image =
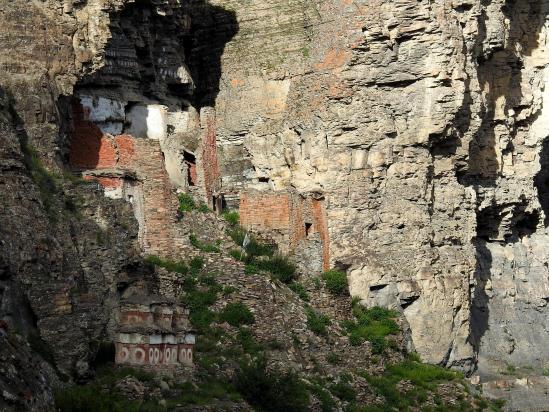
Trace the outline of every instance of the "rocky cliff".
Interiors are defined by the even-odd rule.
[[[223,188],[228,192],[250,187],[264,191],[294,189],[303,195],[313,193],[325,200],[330,246],[330,264],[347,269],[352,295],[360,296],[364,302],[401,308],[410,326],[414,348],[429,361],[472,370],[477,363],[482,373],[492,372],[506,363],[542,366],[546,359],[547,321],[546,205],[544,92],[547,55],[546,1],[291,2],[266,8],[258,1],[240,11],[238,2],[218,2],[238,11],[240,29],[224,52],[221,88],[216,105]],[[242,165],[235,169],[235,156]]]
[[[549,74],[547,45],[549,2],[542,0],[367,0],[50,0],[27,2],[15,1],[0,3],[0,318],[27,337],[36,335],[53,350],[52,359],[61,374],[85,380],[99,341],[113,336],[113,312],[125,295],[160,292],[166,285],[142,259],[144,253],[179,259],[190,249],[190,227],[178,225],[176,192],[189,192],[215,210],[240,210],[242,224],[295,258],[305,281],[332,267],[347,271],[350,295],[359,297],[364,305],[398,309],[408,333],[407,347],[429,362],[480,374],[482,380],[494,379],[509,367],[548,368],[549,237],[549,155],[545,84]],[[47,395],[38,394],[36,402],[51,403]]]

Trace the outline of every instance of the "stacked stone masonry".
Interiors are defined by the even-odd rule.
[[[105,189],[107,196],[122,198],[132,203],[134,213],[140,225],[139,238],[144,253],[165,256],[173,256],[186,245],[186,240],[176,232],[176,224],[178,203],[165,167],[164,157],[159,140],[147,138],[136,138],[130,135],[121,135],[113,136],[104,132],[93,122],[89,118],[89,114],[77,100],[73,104],[73,122],[69,161],[72,168],[82,172],[86,179],[96,179]]]
[[[273,238],[283,253],[299,253],[299,248],[304,248],[310,238],[318,234],[322,244],[316,251],[321,254],[322,270],[329,270],[330,263],[329,238],[323,201],[309,196],[303,196],[291,191],[285,192],[259,191],[240,192],[240,203],[239,210],[241,224],[247,229]]]

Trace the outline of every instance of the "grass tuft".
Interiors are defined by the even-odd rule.
[[[311,331],[318,335],[323,336],[327,336],[327,326],[331,323],[329,318],[325,315],[320,313],[309,307],[306,309],[307,321],[307,325]]]
[[[146,263],[156,266],[162,267],[169,271],[179,273],[184,275],[188,273],[189,269],[185,263],[180,261],[176,262],[168,259],[163,259],[157,256],[153,255],[148,255],[144,259]]]
[[[186,193],[182,193],[178,195],[179,205],[179,211],[182,212],[189,212],[196,209],[196,204],[193,198],[190,194]]]
[[[220,251],[219,247],[218,245],[214,243],[210,243],[202,242],[199,240],[197,238],[193,233],[189,237],[192,246],[202,251],[210,253],[219,253]]]
[[[346,273],[339,271],[335,270],[331,270],[323,273],[322,278],[325,282],[325,286],[332,295],[345,295],[348,289]]]
[[[236,303],[230,303],[225,306],[219,315],[219,319],[228,323],[232,326],[237,327],[246,324],[251,324],[255,322],[255,318],[253,314],[247,306],[241,302]]]
[[[393,319],[399,315],[394,311],[378,307],[367,309],[356,303],[352,310],[357,321],[345,321],[344,326],[347,330],[351,344],[355,346],[361,345],[364,341],[369,341],[372,346],[372,352],[376,354],[381,354],[387,348],[388,344],[386,336],[396,334],[400,331],[397,324]]]

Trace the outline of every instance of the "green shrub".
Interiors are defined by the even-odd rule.
[[[194,275],[198,274],[203,267],[204,265],[204,259],[198,256],[197,257],[193,257],[189,263],[190,268],[190,272],[193,276]]]
[[[330,392],[325,389],[320,385],[314,385],[310,387],[311,392],[315,395],[320,402],[321,406],[321,412],[333,412],[336,408],[336,403],[330,394]]]
[[[236,287],[232,286],[228,285],[230,286],[224,286],[223,289],[223,295],[227,296],[233,293],[237,290]]]
[[[301,412],[307,410],[309,405],[309,394],[305,385],[294,372],[282,372],[277,369],[273,369],[267,370],[265,358],[261,358],[246,364],[242,364],[236,375],[236,387],[247,401],[253,406],[260,410],[268,412]]]
[[[222,214],[223,218],[230,224],[228,225],[234,226],[238,225],[240,219],[239,217],[239,213],[235,211],[227,211]]]
[[[218,283],[215,276],[211,274],[207,275],[204,275],[199,278],[199,283],[206,286],[214,286],[218,285]]]
[[[301,299],[305,301],[309,301],[309,296],[305,288],[301,283],[295,281],[289,284],[289,288],[298,295]]]
[[[347,277],[345,273],[340,271],[335,270],[331,270],[323,273],[322,278],[324,281],[326,287],[331,294],[336,295],[342,295],[346,293],[348,288],[347,283]]]
[[[316,311],[309,307],[306,309],[307,321],[307,325],[311,331],[318,335],[325,336],[327,335],[327,327],[330,323],[330,319],[326,316]]]
[[[254,262],[259,269],[267,271],[271,273],[275,279],[277,279],[284,283],[289,284],[294,281],[296,276],[295,274],[296,268],[294,264],[290,262],[287,257],[279,254],[275,254],[267,259],[261,259]]]
[[[202,308],[189,313],[189,320],[193,326],[198,332],[202,333],[206,333],[211,325],[216,319],[216,314],[210,310],[206,308]]]
[[[210,253],[212,252],[214,253],[218,253],[221,251],[220,250],[217,244],[211,243],[202,242],[199,240],[197,238],[193,233],[189,237],[192,246],[202,251]]]
[[[351,307],[353,308],[361,303],[362,298],[359,296],[353,296],[351,300]]]
[[[250,324],[254,323],[255,319],[254,315],[244,303],[240,302],[236,303],[230,303],[226,305],[220,313],[219,317],[221,321],[225,321],[231,325],[236,327],[240,326],[244,324]]]
[[[61,412],[129,412],[153,411],[157,410],[158,406],[156,402],[144,403],[137,401],[128,400],[118,393],[113,391],[106,392],[101,390],[102,388],[95,385],[87,385],[83,386],[74,386],[64,390],[59,390],[55,392],[55,402],[57,410]]]
[[[378,354],[382,353],[387,348],[387,343],[386,336],[396,334],[400,331],[397,323],[392,319],[398,315],[397,312],[378,307],[367,309],[357,303],[353,308],[353,313],[357,321],[347,321],[343,324],[349,335],[350,343],[355,346],[361,345],[363,342],[368,341],[371,343],[373,353]]]
[[[313,283],[315,287],[315,289],[320,290],[322,287],[321,279],[318,277],[314,277],[313,279]]]
[[[334,352],[330,352],[326,357],[327,362],[334,365],[337,365],[341,363],[341,357],[335,353]]]
[[[169,271],[178,273],[183,274],[187,274],[189,269],[184,262],[177,262],[170,260],[161,258],[153,255],[145,256],[145,262],[152,265],[162,267]]]
[[[229,251],[229,255],[235,259],[235,260],[242,261],[244,256],[243,252],[242,252],[238,250],[234,249]]]
[[[256,265],[252,264],[246,264],[245,267],[245,274],[249,275],[253,274],[257,274],[260,270]]]
[[[348,383],[342,380],[330,386],[330,392],[341,400],[349,402],[356,400],[356,392],[354,388]]]
[[[178,197],[179,203],[179,211],[182,212],[189,212],[195,209],[196,209],[196,204],[193,198],[190,194],[185,193],[181,193]]]
[[[202,213],[207,213],[211,211],[208,206],[205,202],[201,201],[199,204],[198,208],[197,210]]]
[[[195,290],[186,294],[184,301],[185,305],[190,311],[203,309],[212,305],[216,302],[217,298],[217,294],[214,288],[211,288],[205,291],[199,290]]]
[[[222,402],[231,401],[235,401],[241,398],[234,386],[227,382],[211,377],[207,377],[202,382],[194,383],[187,381],[176,386],[180,391],[180,395],[174,399],[167,399],[167,411],[180,410],[181,406],[190,405],[203,405],[212,404],[216,400],[221,400]],[[157,405],[156,411],[163,411],[166,410]]]
[[[371,376],[365,373],[360,374],[365,378],[376,393],[384,397],[386,402],[384,410],[407,410],[411,407],[417,407],[427,400],[429,391],[435,391],[438,385],[442,383],[459,379],[463,376],[460,373],[448,370],[438,366],[430,365],[410,360],[406,360],[402,362],[388,366],[382,376]],[[411,381],[412,389],[403,394],[396,385],[403,380]]]
[[[265,245],[257,241],[254,235],[249,235],[250,241],[246,248],[246,254],[247,262],[254,260],[257,256],[271,256],[275,253],[275,248],[269,245]],[[236,244],[241,247],[247,232],[245,229],[239,226],[236,226],[231,229],[228,232],[229,235]]]
[[[190,310],[189,319],[191,323],[197,330],[199,332],[203,333],[207,331],[211,323],[216,320],[216,314],[209,310],[208,308],[216,302],[218,293],[223,289],[217,282],[211,282],[212,284],[206,290],[198,289],[196,279],[189,277],[185,279],[184,290],[185,288],[186,293],[182,301],[189,310]],[[198,263],[194,266],[198,268]]]
[[[157,402],[148,402],[128,400],[114,389],[116,382],[128,376],[132,376],[142,382],[148,383],[154,381],[154,375],[148,372],[127,367],[121,368],[115,368],[106,365],[97,370],[97,379],[83,386],[74,386],[61,390],[55,392],[55,402],[57,410],[64,412],[137,412],[159,411]]]
[[[236,339],[237,337],[237,342],[241,345],[245,353],[251,354],[253,355],[258,354],[264,350],[264,346],[258,343],[250,330],[241,328],[238,333]]]
[[[196,290],[197,285],[197,281],[194,277],[190,276],[183,278],[182,285],[182,287],[185,292],[191,292],[195,290]]]

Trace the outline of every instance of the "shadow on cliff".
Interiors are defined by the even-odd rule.
[[[156,12],[157,7],[152,0],[137,0],[118,12],[112,14],[109,27],[111,36],[105,48],[104,67],[83,77],[75,86],[74,97],[63,99],[60,103],[60,110],[85,127],[86,139],[78,138],[74,132],[74,125],[66,125],[66,134],[73,135],[77,148],[69,148],[69,152],[84,148],[85,153],[73,152],[68,155],[69,161],[75,169],[93,169],[99,164],[103,133],[91,124],[85,124],[79,100],[80,96],[101,97],[127,102],[125,109],[126,115],[136,106],[140,106],[139,122],[143,123],[148,117],[147,105],[157,103],[167,106],[169,111],[182,112],[191,104],[197,111],[206,106],[214,106],[220,87],[222,67],[222,56],[226,45],[239,30],[235,12],[211,4],[206,0],[191,0],[183,5],[170,9],[170,13]],[[128,133],[136,137],[146,137],[134,133],[136,129],[129,129],[126,116],[126,125],[109,130],[113,119],[108,118],[103,121],[103,129],[114,135]]]
[[[226,44],[240,31],[235,12],[209,4],[207,0],[191,0],[190,5],[191,27],[191,34],[186,40],[187,62],[196,86],[193,101],[197,107],[214,106],[216,98],[220,88],[220,82],[222,74],[222,57]]]
[[[475,47],[478,81],[483,94],[480,116],[480,124],[470,144],[468,152],[468,165],[457,173],[461,184],[473,187],[478,195],[477,204],[477,233],[474,242],[476,253],[475,285],[471,292],[471,323],[470,340],[478,355],[483,336],[489,328],[489,298],[485,287],[491,276],[493,259],[489,247],[490,242],[511,243],[535,232],[540,217],[538,211],[525,212],[529,205],[527,199],[521,198],[513,204],[499,205],[494,202],[482,209],[479,208],[487,191],[496,186],[501,170],[500,164],[504,156],[513,152],[513,140],[521,125],[520,121],[509,121],[513,111],[520,111],[524,93],[521,88],[523,63],[523,56],[530,56],[538,44],[538,38],[545,20],[540,3],[526,0],[507,0],[501,9],[505,18],[509,21],[507,38],[500,47],[485,49],[486,44],[490,44],[487,28],[488,15],[484,9],[478,18],[479,32]],[[538,190],[541,205],[547,216],[549,209],[549,145],[544,142],[540,159],[542,169],[534,182]],[[484,0],[480,3],[486,8],[492,1]]]
[[[152,277],[152,269],[143,263],[134,241],[137,236],[137,225],[133,230],[127,219],[134,217],[128,208],[111,200],[105,200],[96,185],[91,186],[71,175],[52,172],[44,167],[41,154],[29,145],[28,127],[17,112],[15,99],[0,87],[0,149],[0,179],[2,188],[10,188],[11,193],[2,198],[0,213],[0,319],[27,339],[32,350],[48,362],[61,378],[70,376],[83,378],[87,372],[76,365],[93,359],[95,343],[108,339],[107,325],[121,293],[146,277]],[[96,212],[98,200],[102,201],[101,206],[103,217],[112,216],[112,230],[106,230],[83,210]],[[122,216],[126,221],[114,220]]]

